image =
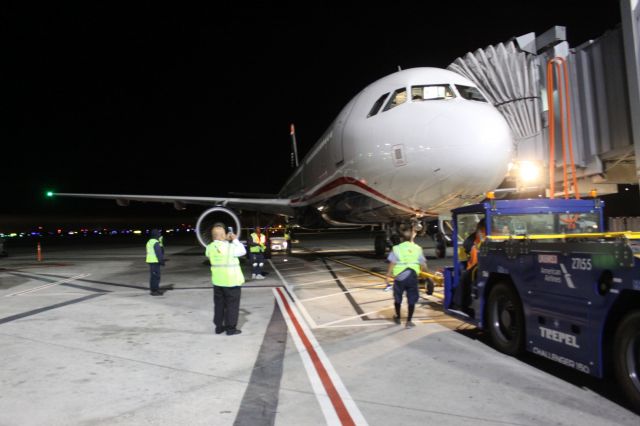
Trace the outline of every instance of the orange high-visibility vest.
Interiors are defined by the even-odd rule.
[[[477,233],[476,232],[476,237],[473,245],[469,255],[469,259],[467,263],[467,270],[468,270],[475,266],[478,262],[478,252],[483,240],[480,239]]]

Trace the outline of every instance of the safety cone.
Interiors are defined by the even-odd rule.
[[[40,262],[42,261],[42,254],[41,245],[39,241],[37,244],[37,261]]]

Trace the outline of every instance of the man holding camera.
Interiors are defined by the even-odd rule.
[[[246,249],[238,240],[236,235],[231,232],[226,233],[223,226],[215,225],[212,230],[213,241],[207,246],[205,254],[210,259],[213,289],[214,317],[215,333],[220,334],[224,332],[228,335],[240,334],[241,330],[236,328],[238,320],[241,286],[245,282],[238,258],[246,254]]]

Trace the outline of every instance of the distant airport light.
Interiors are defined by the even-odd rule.
[[[47,191],[46,194],[47,197],[53,197],[53,192],[51,191]]]
[[[536,163],[528,161],[521,161],[519,164],[519,176],[521,181],[529,183],[538,180],[540,173],[540,167]]]
[[[136,234],[140,234],[143,232],[140,230],[134,230],[133,233]]]

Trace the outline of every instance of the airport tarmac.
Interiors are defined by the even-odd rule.
[[[201,248],[192,243],[166,244],[168,260],[162,278],[163,297],[149,296],[147,271],[142,244],[83,244],[79,241],[43,250],[44,260],[36,263],[34,249],[16,248],[8,258],[0,259],[0,384],[0,425],[129,425],[150,424],[173,425],[316,425],[329,424],[409,425],[428,424],[451,425],[637,425],[640,417],[627,409],[623,398],[610,382],[597,380],[530,354],[518,359],[501,354],[488,345],[485,336],[476,329],[442,314],[439,294],[421,294],[412,329],[393,323],[392,292],[383,292],[383,281],[365,270],[384,272],[387,264],[372,255],[372,240],[362,237],[302,235],[292,256],[276,254],[266,264],[267,280],[249,281],[243,286],[239,326],[243,334],[233,336],[213,334],[211,278]],[[447,265],[450,259],[433,259],[433,249],[426,248],[431,270]],[[247,262],[243,262],[246,277],[251,276]]]

